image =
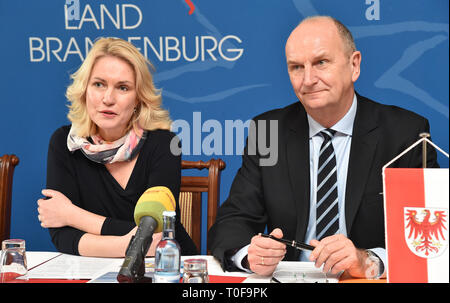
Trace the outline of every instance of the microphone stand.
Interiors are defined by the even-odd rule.
[[[152,278],[149,277],[145,277],[145,258],[146,252],[144,253],[143,251],[137,255],[133,257],[127,255],[129,254],[130,248],[136,245],[136,237],[132,235],[132,237],[126,251],[126,256],[119,272],[117,276],[118,283],[152,283]]]
[[[126,251],[126,255],[123,263],[117,277],[118,283],[151,283],[152,279],[148,277],[145,277],[145,257],[152,242],[152,235],[157,223],[152,217],[143,217],[139,225],[136,235],[132,237]]]

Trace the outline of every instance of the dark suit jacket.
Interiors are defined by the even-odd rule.
[[[237,270],[228,257],[250,242],[253,236],[267,228],[270,233],[275,228],[281,228],[286,239],[293,239],[303,242],[307,231],[310,204],[309,129],[306,112],[299,101],[284,108],[267,112],[255,118],[254,121],[266,121],[268,127],[270,120],[278,120],[278,160],[275,166],[259,166],[261,154],[252,155],[248,148],[249,137],[243,156],[243,162],[232,184],[229,196],[219,209],[216,221],[209,233],[208,244],[214,256],[219,259],[226,270]],[[388,162],[420,138],[420,132],[429,132],[429,124],[426,119],[416,114],[398,107],[383,105],[358,95],[357,111],[354,124],[347,179],[345,203],[346,224],[348,236],[358,248],[385,247],[382,172],[382,166]],[[422,167],[422,154],[421,147],[417,147],[394,163],[389,167]],[[438,167],[435,149],[428,148],[428,167]],[[299,260],[299,251],[288,247],[285,260]],[[267,136],[270,134],[267,126]]]

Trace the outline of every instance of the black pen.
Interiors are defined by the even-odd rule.
[[[273,282],[278,283],[283,283],[277,279],[276,278],[272,276],[271,279]]]
[[[306,250],[310,251],[314,250],[315,247],[304,243],[299,243],[294,240],[290,240],[282,239],[277,238],[271,235],[270,235],[259,233],[259,235],[263,237],[272,239],[279,242],[293,247],[300,250]]]

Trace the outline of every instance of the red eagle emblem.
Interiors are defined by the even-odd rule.
[[[418,209],[419,208],[409,209],[405,209],[405,237],[409,228],[409,232],[407,239],[409,240],[408,245],[410,249],[414,248],[416,254],[427,258],[436,256],[440,254],[439,251],[445,249],[448,236],[447,222],[446,218],[448,217],[448,211],[442,210]],[[431,217],[433,213],[433,219]]]

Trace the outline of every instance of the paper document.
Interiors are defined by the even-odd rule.
[[[28,279],[91,279],[98,276],[101,273],[109,271],[116,271],[121,265],[123,261],[123,258],[106,258],[86,257],[62,254],[28,271]]]
[[[30,270],[34,268],[61,254],[62,253],[56,252],[43,252],[27,251],[26,254],[28,270]]]
[[[311,262],[281,261],[273,274],[274,279],[266,277],[259,276],[255,274],[250,275],[243,283],[262,283],[266,282],[281,283],[338,283],[340,274],[334,275],[330,274],[326,274],[322,272],[322,268],[316,268],[313,262]]]

